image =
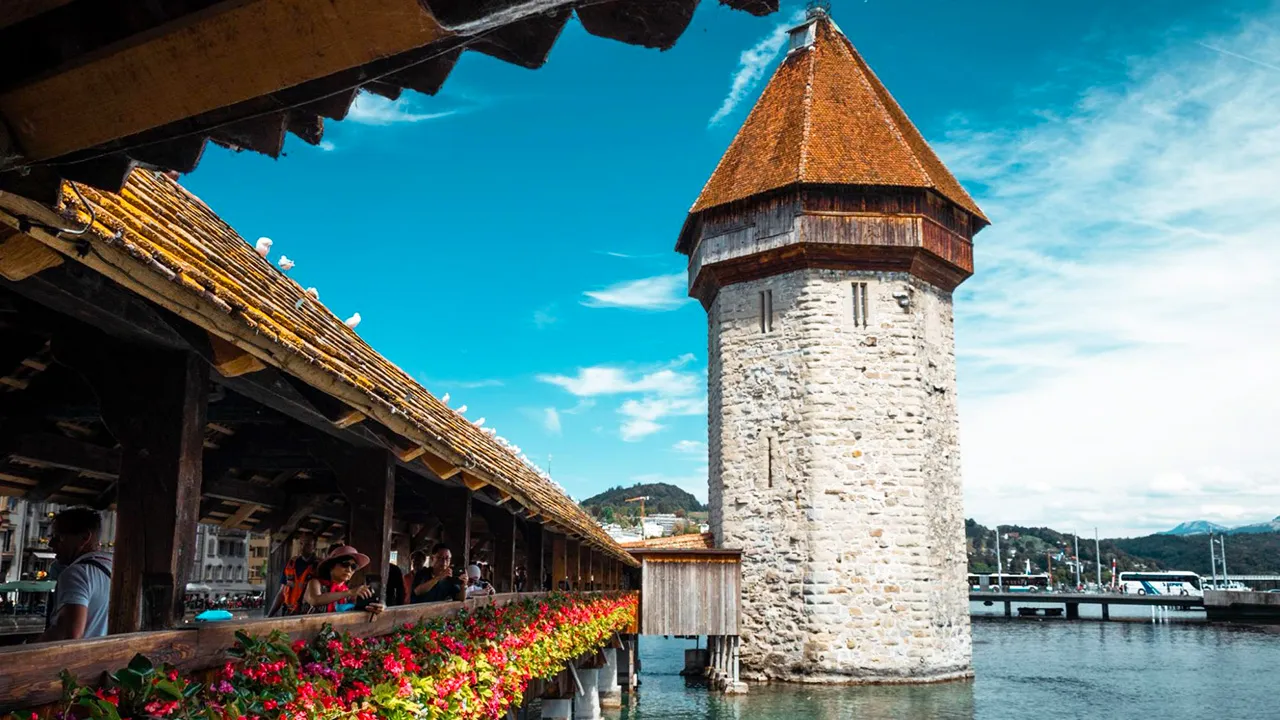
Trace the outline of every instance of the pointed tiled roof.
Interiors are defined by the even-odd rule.
[[[949,172],[855,48],[826,15],[816,17],[813,44],[791,51],[780,65],[691,209],[692,213],[799,183],[925,188],[933,190],[986,222],[985,216],[956,179]]]

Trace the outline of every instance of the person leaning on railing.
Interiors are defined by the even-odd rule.
[[[358,570],[368,565],[371,559],[347,544],[334,548],[326,559],[322,561],[309,581],[303,599],[307,613],[342,612],[354,609],[366,610],[374,614],[381,613],[384,608],[382,603],[373,600],[375,593],[368,585],[362,584],[353,588],[347,584]]]
[[[450,549],[444,543],[438,543],[432,549],[428,564],[416,573],[413,582],[411,602],[417,603],[426,602],[436,602],[465,599],[466,584],[454,574],[451,564],[452,558]]]

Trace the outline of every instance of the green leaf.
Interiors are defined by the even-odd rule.
[[[172,701],[182,700],[184,696],[182,690],[173,682],[166,680],[162,680],[154,686],[155,691],[159,696]]]
[[[202,683],[190,683],[182,692],[183,696],[187,698],[191,698],[198,694],[204,687]]]
[[[119,685],[128,690],[137,693],[143,690],[145,683],[142,674],[132,669],[127,668],[116,672],[114,678]]]
[[[132,658],[127,668],[144,676],[154,671],[154,665],[150,659],[139,653]]]

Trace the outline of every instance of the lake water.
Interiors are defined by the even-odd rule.
[[[999,619],[976,619],[973,626],[975,681],[922,686],[815,687],[782,685],[753,686],[747,696],[721,697],[699,687],[689,687],[679,673],[683,665],[683,652],[693,641],[645,637],[641,639],[642,685],[634,706],[605,712],[605,717],[626,720],[840,720],[852,718],[926,718],[955,719],[1152,717],[1167,720],[1218,718],[1280,718],[1280,629],[1211,625],[1202,622],[1078,622]]]

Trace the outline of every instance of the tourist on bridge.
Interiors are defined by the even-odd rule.
[[[468,598],[490,596],[496,594],[493,586],[488,582],[482,579],[482,572],[480,567],[476,564],[468,565],[467,572],[467,580],[466,595]]]
[[[112,562],[112,555],[99,551],[99,537],[101,530],[101,515],[96,511],[86,507],[75,507],[63,511],[54,518],[52,538],[49,543],[62,570],[58,575],[48,627],[38,640],[42,642],[60,640],[101,637],[107,634]]]
[[[348,584],[355,573],[369,564],[370,558],[349,545],[340,545],[331,550],[327,558],[318,565],[313,576],[308,581],[303,600],[306,613],[341,612],[357,609],[363,609],[375,614],[382,612],[384,605],[379,602],[371,602],[375,593],[366,583],[352,588]]]
[[[455,600],[465,599],[466,584],[454,575],[451,563],[452,557],[449,547],[442,543],[438,543],[432,549],[427,566],[420,569],[414,579],[412,602],[435,602]]]
[[[319,562],[316,556],[316,537],[310,532],[299,533],[300,554],[291,559],[287,562],[283,572],[280,590],[275,597],[267,615],[274,616],[283,608],[286,615],[300,614],[301,604],[306,587]]]

